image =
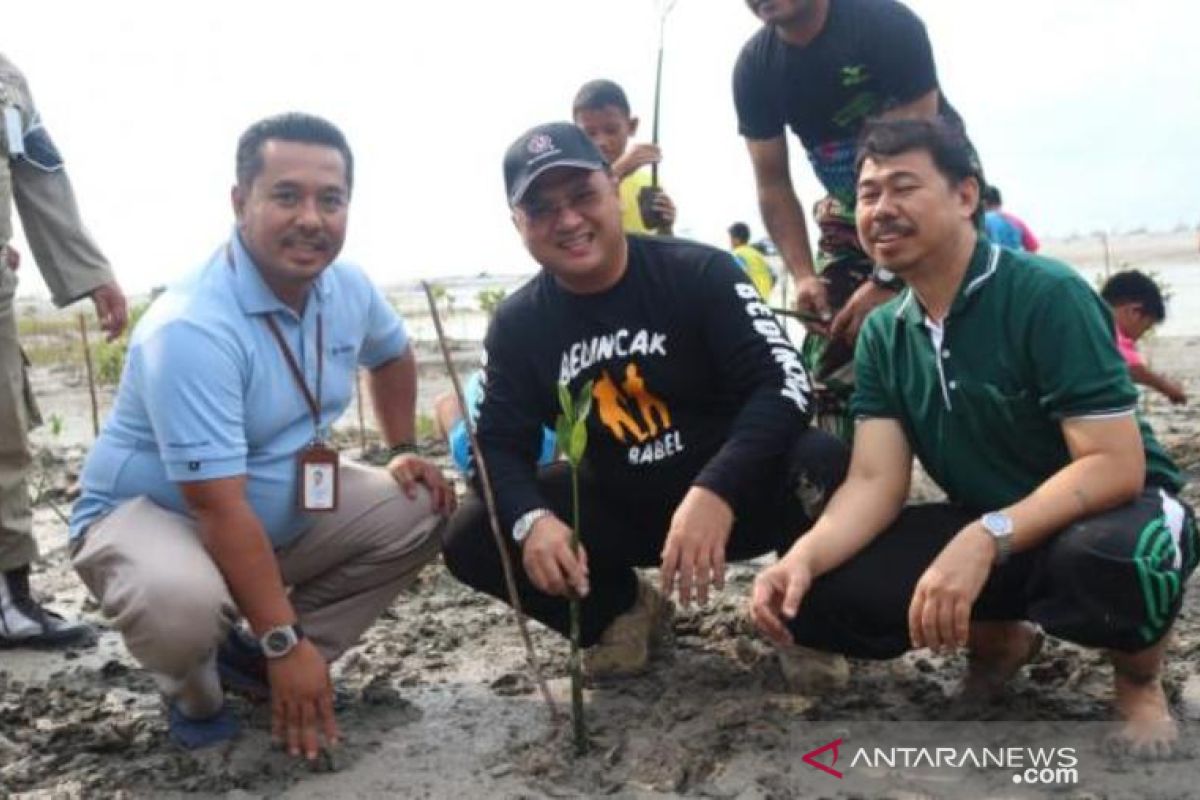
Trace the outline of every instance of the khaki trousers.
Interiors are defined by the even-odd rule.
[[[141,497],[126,502],[91,527],[73,559],[74,568],[99,602],[103,613],[121,633],[131,654],[148,670],[181,681],[206,661],[240,615],[220,572],[200,541],[197,523]],[[299,539],[275,554],[303,631],[330,663],[350,647],[438,552],[441,518],[432,512],[430,497],[424,490],[411,502],[385,470],[343,463],[340,508],[334,513],[314,515],[315,523]]]
[[[32,513],[27,479],[32,463],[27,431],[40,421],[29,384],[24,357],[18,342],[14,300],[17,283],[17,276],[0,259],[0,572],[24,566],[32,562],[38,554],[32,531]]]

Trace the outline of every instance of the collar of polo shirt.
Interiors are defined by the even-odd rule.
[[[1000,248],[981,236],[972,254],[968,268],[947,316],[954,316],[964,311],[995,272],[1000,258]],[[908,288],[896,312],[896,317],[913,325],[924,325],[925,314],[918,298],[913,290]]]

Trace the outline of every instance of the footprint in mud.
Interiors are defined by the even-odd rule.
[[[515,672],[508,672],[491,681],[489,687],[498,695],[505,697],[528,695],[534,692],[535,688],[530,678],[523,673]]]

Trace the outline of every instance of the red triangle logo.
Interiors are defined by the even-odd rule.
[[[839,754],[838,749],[843,742],[843,738],[839,738],[803,755],[802,761],[810,766],[827,773],[839,779],[843,779],[843,773],[832,768],[837,762]],[[829,766],[817,760],[816,757],[830,750],[832,751],[832,759]]]

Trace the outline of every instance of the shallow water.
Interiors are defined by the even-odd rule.
[[[1122,264],[1112,270],[1128,267],[1136,268],[1154,276],[1170,296],[1167,319],[1156,333],[1160,336],[1185,336],[1200,335],[1200,259],[1195,261],[1143,262]],[[529,274],[517,276],[499,276],[477,279],[465,279],[446,289],[454,299],[452,305],[443,304],[440,309],[447,335],[454,339],[481,340],[486,332],[488,317],[479,307],[478,294],[483,289],[503,288],[510,293],[530,278]],[[419,288],[393,290],[391,297],[404,316],[410,335],[419,340],[436,339],[424,296]],[[1105,270],[1102,266],[1075,267],[1097,290],[1102,283]],[[774,302],[781,302],[783,297],[775,297]]]

